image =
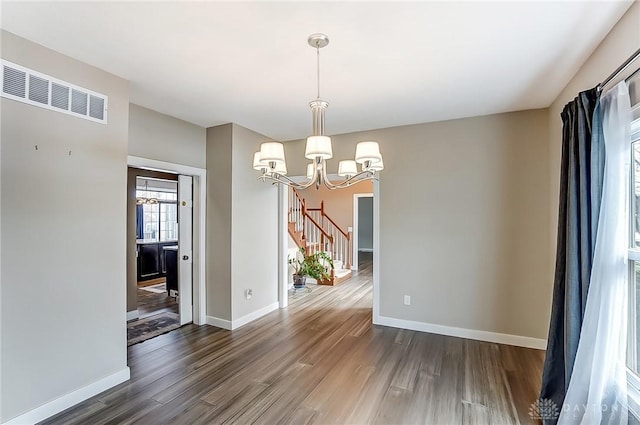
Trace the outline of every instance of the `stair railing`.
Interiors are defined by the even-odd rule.
[[[307,250],[307,254],[313,254],[319,251],[331,252],[331,249],[333,245],[333,238],[312,216],[307,213],[305,216],[305,230],[304,234]]]
[[[330,216],[325,213],[324,206],[324,201],[321,204],[322,213],[324,218],[324,228],[332,235],[334,242],[334,258],[342,262],[345,269],[350,269],[352,261],[351,259],[352,253],[351,238],[351,234],[340,227]]]
[[[298,193],[295,189],[289,189],[289,223],[293,225],[294,232],[301,233],[301,238],[295,242],[300,242],[308,256],[319,251],[323,251],[332,252],[332,247],[334,240],[332,236],[324,229],[320,223],[321,219],[314,214],[306,206],[305,201]]]
[[[330,252],[333,260],[341,261],[345,269],[351,269],[352,255],[351,234],[340,227],[326,212],[324,206],[324,201],[322,201],[320,208],[306,208],[308,215],[314,219],[319,225],[331,238],[332,242],[331,246],[324,247],[326,251]]]
[[[295,189],[289,188],[289,216],[290,230],[298,246],[303,247],[308,256],[319,251],[328,252],[335,263],[339,261],[344,269],[350,269],[352,262],[352,234],[341,228],[326,212],[324,206],[324,201],[321,202],[320,208],[307,208],[305,201]],[[332,268],[331,273],[333,279],[336,271]]]
[[[302,232],[304,229],[304,221],[305,201],[299,195],[296,190],[289,190],[289,222],[295,224],[294,228],[296,232]]]

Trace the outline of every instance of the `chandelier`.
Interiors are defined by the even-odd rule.
[[[324,135],[325,112],[329,104],[320,98],[320,49],[328,45],[330,39],[324,34],[317,33],[308,37],[308,44],[316,49],[317,59],[317,98],[309,103],[312,112],[313,132],[311,136],[307,137],[305,153],[305,157],[313,162],[307,164],[306,175],[307,181],[299,183],[286,176],[287,170],[283,144],[278,142],[262,142],[260,151],[254,154],[253,165],[254,169],[261,172],[260,178],[263,182],[268,180],[276,184],[283,184],[300,190],[315,186],[317,190],[322,183],[329,189],[345,188],[365,180],[377,180],[376,173],[383,170],[383,162],[378,143],[374,141],[364,141],[357,143],[354,160],[339,160],[337,175],[343,179],[339,181],[332,181],[328,178],[326,161],[333,157],[331,141],[331,137]],[[357,163],[361,165],[359,172]]]
[[[147,198],[147,197],[142,196],[136,198],[136,204],[138,205],[151,204],[151,205],[156,204],[159,202],[157,198],[151,197]],[[148,184],[148,180],[146,180],[145,183],[145,194],[148,195],[149,193]]]

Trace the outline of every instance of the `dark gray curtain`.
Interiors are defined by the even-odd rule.
[[[563,123],[563,136],[558,227],[556,262],[551,319],[541,388],[540,399],[551,399],[560,410],[565,397],[572,371],[580,335],[592,266],[604,174],[604,144],[600,114],[596,111],[599,95],[595,88],[579,94],[573,101],[566,105],[561,115]],[[544,424],[555,424],[558,418],[544,418]]]
[[[143,239],[144,237],[144,216],[143,205],[136,205],[136,238],[139,239]]]

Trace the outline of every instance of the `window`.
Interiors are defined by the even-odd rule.
[[[630,230],[631,228],[631,238],[629,251],[630,277],[629,298],[630,302],[629,309],[629,320],[628,324],[629,334],[629,339],[627,359],[628,367],[633,371],[639,373],[638,362],[638,358],[640,338],[638,338],[638,330],[640,330],[640,315],[635,313],[640,311],[640,200],[640,141],[634,141],[632,144],[632,153],[631,174],[632,178],[631,187],[631,203],[630,207],[631,217]]]
[[[629,308],[627,358],[627,366],[633,374],[634,380],[640,383],[640,340],[640,104],[637,99],[633,99],[633,88],[632,91],[632,102],[636,105],[632,108],[631,141],[631,167],[630,202],[629,209],[630,213],[629,274]]]
[[[160,208],[159,225],[160,237],[160,241],[177,240],[178,236],[177,209],[177,203],[168,203],[162,202],[159,204]]]
[[[177,202],[177,193],[173,192],[162,192],[150,190],[137,190],[135,195],[139,198],[155,198],[159,202],[155,204],[143,204],[143,239],[162,242],[167,241],[176,241],[178,237]]]

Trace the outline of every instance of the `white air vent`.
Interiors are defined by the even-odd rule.
[[[65,82],[2,59],[2,88],[0,95],[6,98],[64,113],[89,120],[106,124],[107,116],[108,96]]]

